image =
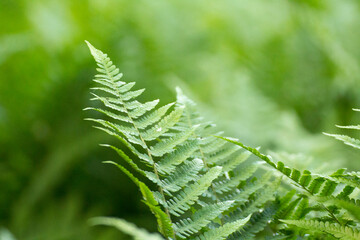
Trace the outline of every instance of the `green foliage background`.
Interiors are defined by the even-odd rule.
[[[300,1],[230,0],[221,1],[189,0],[176,1],[172,0],[80,0],[76,1],[34,0],[1,0],[0,5],[0,226],[10,230],[17,239],[122,239],[122,235],[112,230],[88,227],[86,220],[93,216],[105,215],[121,217],[154,231],[156,227],[151,216],[139,200],[139,194],[130,181],[113,167],[101,164],[103,160],[119,160],[116,155],[97,145],[114,140],[91,128],[91,124],[82,120],[88,115],[80,110],[89,105],[89,89],[92,85],[91,78],[95,72],[93,61],[84,43],[85,38],[108,53],[125,75],[125,80],[137,82],[137,86],[147,88],[146,99],[160,98],[163,105],[175,99],[174,87],[179,86],[198,103],[205,113],[227,131],[224,135],[237,137],[249,145],[261,145],[263,149],[277,152],[295,167],[314,169],[326,172],[345,166],[352,170],[359,170],[358,152],[325,136],[320,132],[343,133],[354,136],[352,132],[334,128],[334,124],[347,125],[360,123],[360,117],[350,109],[360,105],[359,83],[360,73],[360,2],[355,0]]]

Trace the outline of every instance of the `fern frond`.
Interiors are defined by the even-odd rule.
[[[135,83],[127,83],[120,80],[122,75],[107,55],[87,43],[93,56],[99,67],[94,81],[100,85],[92,89],[101,93],[93,95],[93,99],[101,102],[105,108],[86,108],[86,110],[94,110],[101,113],[108,119],[87,119],[96,123],[96,127],[117,138],[136,158],[131,157],[122,150],[114,146],[105,145],[116,151],[132,169],[143,177],[157,185],[159,191],[151,191],[148,186],[133,175],[130,170],[119,164],[112,162],[130,178],[140,189],[145,203],[157,219],[159,231],[167,238],[172,239],[195,236],[217,236],[221,239],[236,226],[240,226],[240,222],[225,223],[215,228],[204,228],[209,224],[215,224],[220,216],[232,206],[233,201],[224,201],[209,199],[205,200],[206,194],[213,185],[216,179],[224,176],[225,172],[216,163],[224,161],[229,171],[236,168],[228,157],[237,151],[240,147],[215,148],[214,152],[210,151],[205,158],[211,159],[212,164],[208,165],[199,146],[211,144],[214,138],[209,141],[200,138],[201,133],[209,137],[208,129],[211,124],[203,121],[201,117],[191,117],[195,122],[189,125],[184,119],[188,118],[186,106],[182,104],[170,104],[157,108],[159,100],[142,103],[136,99],[144,92],[144,89],[133,90]],[[235,178],[227,184],[227,189],[235,188],[251,174],[245,172],[243,177]],[[246,160],[246,155],[243,154],[235,159],[238,164]],[[174,223],[171,217],[177,217],[178,221]],[[199,230],[208,229],[205,233]],[[250,173],[256,171],[249,169]],[[185,217],[191,219],[185,221]],[[199,209],[200,205],[204,209]]]
[[[312,231],[317,232],[324,232],[334,236],[342,240],[356,240],[360,239],[360,234],[358,230],[354,228],[351,227],[341,226],[340,225],[327,222],[323,222],[314,220],[281,220],[282,222]]]
[[[350,194],[354,191],[355,188],[352,186],[346,185],[342,190],[336,197],[339,199],[344,199],[348,198]]]
[[[351,146],[355,148],[360,149],[360,140],[358,139],[353,138],[346,135],[336,134],[323,133],[326,135],[334,138],[341,141],[345,144]],[[335,125],[339,128],[346,129],[360,130],[360,125],[354,126],[343,126]],[[359,109],[352,109],[355,111],[360,111]]]

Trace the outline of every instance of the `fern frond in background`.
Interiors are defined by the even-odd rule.
[[[195,103],[183,94],[181,90],[177,87],[177,105],[184,107],[184,111],[181,121],[184,127],[190,127],[197,124],[201,126],[194,132],[194,136],[199,139],[198,148],[195,153],[205,163],[205,169],[211,166],[222,166],[222,173],[212,184],[206,193],[209,200],[214,199],[218,202],[229,200],[234,201],[233,205],[221,219],[222,222],[236,221],[237,219],[246,217],[261,210],[265,203],[273,199],[275,190],[278,184],[270,184],[269,180],[271,176],[267,174],[257,180],[253,178],[253,175],[258,168],[259,162],[247,161],[249,153],[240,148],[227,143],[216,138],[212,135],[223,133],[217,131],[215,124],[208,122],[204,122],[203,118],[197,111]],[[245,234],[250,234],[244,229],[252,227],[252,234],[256,234],[267,226],[254,223],[255,216],[253,216],[250,222],[231,237],[229,239],[241,237]],[[256,225],[255,229],[252,225]]]
[[[360,149],[360,140],[358,139],[353,138],[347,135],[335,134],[323,133],[326,135],[333,137],[338,140],[342,141],[345,144],[351,146],[355,148]],[[360,125],[343,126],[337,125],[335,125],[339,128],[346,129],[360,130]],[[360,112],[360,109],[352,109],[355,110],[353,111]]]

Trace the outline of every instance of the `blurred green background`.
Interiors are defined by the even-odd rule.
[[[81,110],[89,105],[91,80],[95,72],[95,64],[84,43],[85,39],[109,54],[124,74],[124,81],[136,81],[138,88],[147,88],[144,99],[160,98],[162,105],[175,100],[174,86],[179,86],[198,103],[202,112],[217,123],[227,136],[237,137],[246,144],[277,152],[294,166],[327,171],[340,167],[360,170],[358,152],[323,135],[322,132],[354,134],[350,131],[335,129],[334,124],[350,125],[360,123],[360,116],[350,110],[354,107],[360,107],[360,2],[356,0],[299,0],[295,1],[239,0],[208,1],[202,0],[61,0],[0,0],[0,240],[9,240],[8,230],[19,240],[64,239],[128,239],[112,229],[87,226],[87,220],[94,216],[115,216],[123,218],[155,232],[156,226],[133,184],[115,168],[101,163],[105,160],[122,161],[115,154],[98,146],[99,143],[110,143],[115,140],[92,128],[84,119],[90,114]]]

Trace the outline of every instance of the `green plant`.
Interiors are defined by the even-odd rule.
[[[94,81],[100,85],[92,89],[101,92],[102,96],[95,94],[93,100],[100,101],[106,108],[89,108],[85,110],[96,110],[108,118],[87,119],[98,124],[96,127],[114,136],[130,151],[130,154],[115,146],[105,145],[115,150],[127,163],[131,170],[127,169],[124,165],[111,162],[126,174],[139,188],[143,196],[143,201],[150,209],[157,219],[159,231],[164,237],[174,239],[194,238],[199,239],[225,239],[233,235],[242,235],[242,227],[249,228],[256,223],[252,220],[246,225],[252,214],[258,212],[272,197],[277,184],[270,185],[268,181],[271,176],[268,174],[258,180],[252,176],[259,165],[255,162],[246,162],[249,155],[238,147],[216,138],[212,134],[219,134],[212,123],[204,121],[202,117],[197,113],[195,104],[178,90],[177,102],[154,109],[159,102],[158,100],[142,103],[135,99],[145,90],[131,90],[135,83],[125,83],[119,79],[123,76],[107,56],[87,43],[99,67]],[[263,229],[266,225],[262,224],[252,230],[253,234]],[[153,185],[157,186],[157,191],[151,189]]]
[[[143,103],[138,100],[144,89],[133,90],[134,82],[126,83],[121,80],[122,75],[112,62],[108,56],[87,42],[91,52],[99,68],[94,80],[98,85],[92,89],[97,92],[92,100],[100,102],[101,106],[85,108],[101,113],[100,117],[86,119],[96,123],[96,127],[117,138],[122,147],[104,144],[115,151],[126,162],[120,164],[113,161],[105,162],[113,164],[129,177],[139,189],[143,197],[143,201],[149,208],[156,218],[159,232],[163,235],[150,234],[121,219],[107,218],[98,218],[93,220],[93,224],[97,224],[114,226],[137,239],[141,239],[145,236],[150,239],[252,239],[265,236],[269,239],[297,238],[322,239],[329,237],[341,239],[359,239],[360,212],[359,201],[352,196],[358,191],[360,175],[356,173],[346,173],[344,168],[327,175],[314,174],[307,170],[302,171],[288,167],[281,161],[275,163],[270,156],[260,153],[258,149],[249,147],[233,139],[214,135],[221,135],[214,124],[204,120],[197,110],[195,104],[177,88],[177,101],[158,108],[159,99]],[[248,159],[251,153],[265,161],[271,168],[264,171],[258,168],[260,162]],[[289,184],[285,187],[280,185],[281,179],[278,174]]]

